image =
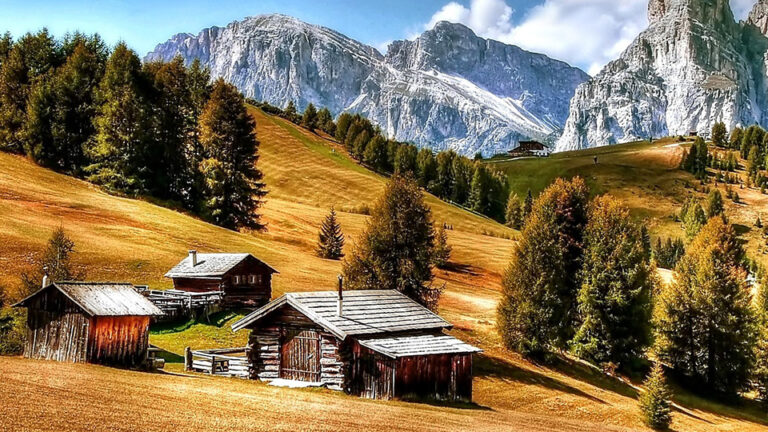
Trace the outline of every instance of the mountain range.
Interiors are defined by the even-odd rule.
[[[478,152],[489,155],[512,149],[523,139],[536,139],[553,145],[568,117],[568,105],[577,86],[590,78],[586,73],[565,63],[509,45],[479,37],[464,25],[441,22],[415,39],[393,42],[384,56],[375,49],[327,28],[309,24],[285,15],[262,15],[234,22],[224,27],[211,27],[196,34],[180,34],[159,45],[145,57],[146,61],[169,60],[180,54],[188,63],[197,58],[210,69],[213,77],[221,77],[234,84],[248,97],[283,106],[292,100],[301,111],[310,103],[329,108],[335,116],[344,111],[363,114],[374,122],[391,138],[441,150],[451,148],[464,155],[472,155]]]
[[[746,21],[737,23],[727,0],[651,0],[648,8],[649,28],[638,36],[619,58],[609,64],[594,78],[579,86],[571,103],[570,114],[556,148],[561,151],[600,146],[671,135],[685,135],[690,132],[707,133],[716,122],[724,122],[728,128],[757,124],[766,125],[768,121],[768,76],[766,69],[768,58],[768,0],[759,0]]]

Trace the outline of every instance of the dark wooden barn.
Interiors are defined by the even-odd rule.
[[[280,378],[321,383],[329,388],[368,398],[383,399],[416,397],[455,401],[472,401],[472,356],[480,350],[444,333],[451,325],[437,315],[396,291],[373,290],[369,291],[345,291],[341,300],[341,292],[288,293],[233,324],[233,330],[251,329],[248,350],[251,366],[250,378],[268,381]]]
[[[548,156],[551,152],[549,148],[541,142],[535,141],[520,141],[518,147],[508,152],[511,157],[519,157],[534,156],[543,157]]]
[[[272,275],[279,272],[262,261],[247,253],[232,254],[216,253],[199,253],[190,250],[188,256],[164,275],[173,280],[174,289],[189,292],[207,292],[220,291],[224,293],[224,303],[229,306],[244,307],[259,307],[270,301],[272,289],[271,285]]]
[[[136,291],[132,284],[106,283],[57,282],[48,285],[14,306],[27,308],[27,339],[23,355],[30,358],[74,362],[83,362],[128,367],[142,366],[147,357],[150,317],[163,314],[160,310]]]

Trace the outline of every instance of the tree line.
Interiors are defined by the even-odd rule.
[[[0,149],[27,156],[40,165],[88,180],[116,193],[152,196],[196,212],[210,221],[229,228],[264,228],[257,212],[266,193],[261,173],[256,167],[259,145],[254,133],[255,123],[248,114],[243,97],[237,89],[220,79],[211,84],[209,72],[196,61],[187,67],[180,57],[168,62],[142,63],[137,54],[121,42],[111,50],[98,35],[71,34],[57,41],[45,29],[34,34],[29,33],[15,41],[7,32],[0,40]]]
[[[575,178],[569,181],[558,179],[537,198],[525,223],[520,241],[502,283],[502,298],[497,311],[498,330],[506,346],[534,358],[546,359],[554,352],[565,350],[598,365],[614,365],[629,371],[637,370],[650,358],[657,358],[685,382],[725,395],[733,395],[755,387],[765,399],[768,395],[768,345],[765,341],[768,282],[764,271],[759,270],[761,292],[753,297],[748,281],[749,264],[741,241],[725,217],[719,192],[710,194],[706,209],[692,200],[683,211],[696,227],[688,230],[692,240],[687,248],[678,240],[656,246],[657,260],[675,264],[676,279],[666,286],[657,281],[652,250],[645,225],[633,219],[626,207],[610,196],[601,196],[591,200],[583,180]],[[650,409],[664,409],[655,399],[642,402]]]
[[[282,109],[266,102],[249,101],[268,113],[279,116],[313,131],[321,130],[342,144],[356,161],[378,172],[389,175],[408,175],[414,178],[419,186],[442,199],[453,202],[501,222],[505,222],[505,212],[510,191],[506,175],[477,160],[472,160],[451,150],[436,153],[428,148],[418,148],[413,144],[387,139],[378,127],[373,125],[368,119],[359,114],[341,113],[336,120],[327,108],[317,109],[311,102],[302,114],[298,113],[292,100]]]

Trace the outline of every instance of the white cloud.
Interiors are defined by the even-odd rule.
[[[437,21],[444,20],[465,24],[481,36],[520,46],[531,51],[540,52],[583,68],[594,75],[609,61],[616,58],[647,25],[647,0],[547,0],[531,9],[516,24],[512,23],[513,10],[502,0],[473,0],[468,8],[454,2],[448,3],[434,15],[426,27],[431,29]]]

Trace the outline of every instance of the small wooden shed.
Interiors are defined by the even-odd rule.
[[[444,333],[452,324],[395,290],[370,290],[341,292],[322,292],[288,293],[233,324],[233,330],[251,329],[248,350],[251,366],[250,378],[270,381],[279,378],[317,383],[358,396],[379,399],[417,397],[456,401],[472,401],[472,356],[481,350]]]
[[[163,314],[158,308],[135,290],[133,285],[121,283],[56,282],[48,285],[15,305],[15,307],[26,307],[28,328],[24,356],[30,358],[74,362],[83,362],[128,367],[142,366],[147,357],[150,317]]]
[[[272,275],[279,272],[269,265],[248,253],[201,253],[191,250],[185,258],[165,274],[165,278],[172,278],[175,290],[199,293],[206,292],[224,292],[224,305],[238,307],[260,307],[270,301],[272,290],[271,285]]]

